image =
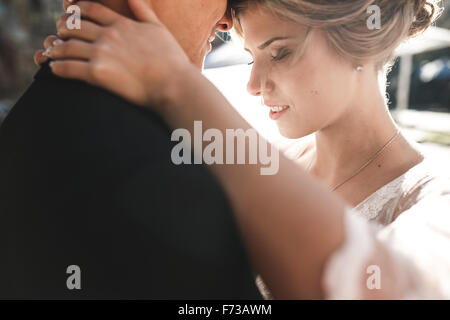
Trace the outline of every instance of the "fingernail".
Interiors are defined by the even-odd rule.
[[[53,42],[53,46],[55,47],[64,43],[64,41],[60,39],[58,39]]]
[[[53,68],[55,62],[53,61],[49,63],[50,68]]]
[[[48,47],[43,53],[42,55],[48,57],[50,57],[50,54],[52,47]]]

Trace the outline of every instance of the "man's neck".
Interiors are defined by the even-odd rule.
[[[130,9],[129,10],[128,1],[126,0],[92,0],[90,1],[95,1],[101,3],[106,6],[123,15],[129,17],[133,17],[133,15]]]

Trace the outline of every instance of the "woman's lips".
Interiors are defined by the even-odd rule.
[[[269,106],[271,109],[269,115],[269,117],[273,120],[277,120],[282,116],[288,111],[290,107],[288,106]]]

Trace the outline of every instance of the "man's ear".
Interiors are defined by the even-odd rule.
[[[226,32],[232,29],[233,25],[233,21],[231,12],[231,8],[229,5],[224,15],[218,22],[216,26],[217,30],[224,32]]]

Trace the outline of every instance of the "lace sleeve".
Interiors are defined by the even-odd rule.
[[[346,239],[344,243],[328,260],[323,273],[323,288],[327,299],[450,299],[450,190],[424,198],[406,211],[401,214],[398,219],[388,226],[383,228],[358,216],[349,208],[345,216]]]

